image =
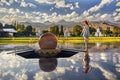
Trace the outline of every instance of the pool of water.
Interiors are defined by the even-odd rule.
[[[25,48],[27,48],[23,46],[27,46],[31,47],[36,48],[35,45],[37,44],[30,46],[32,45],[0,45],[0,80],[120,80],[120,43],[89,43],[88,48],[89,48],[88,50],[90,58],[90,63],[89,63],[92,68],[87,74],[83,73],[83,67],[82,60],[84,52],[80,52],[76,54],[71,57],[65,58],[60,58],[46,59],[42,58],[38,59],[27,59],[20,56],[14,54],[14,52],[10,54],[7,54],[7,52],[12,51],[16,48],[18,49]],[[57,47],[62,48],[73,48],[83,50],[85,49],[83,43],[76,44],[68,43],[61,43],[63,44],[58,44],[59,46]]]

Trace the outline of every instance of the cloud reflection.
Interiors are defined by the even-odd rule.
[[[59,79],[64,80],[68,79],[71,80],[75,80],[79,78],[79,79],[81,78],[82,80],[87,79],[90,77],[91,80],[94,80],[95,78],[99,80],[98,78],[101,78],[105,80],[115,80],[119,79],[120,66],[120,58],[119,49],[110,49],[112,50],[99,51],[97,49],[97,52],[90,50],[89,53],[91,60],[91,61],[93,64],[90,63],[93,69],[92,70],[89,75],[88,73],[87,76],[82,73],[82,66],[81,62],[83,57],[80,55],[83,55],[83,52],[81,52],[69,58],[62,58],[50,60],[49,61],[45,59],[26,59],[16,55],[10,54],[0,53],[0,80],[57,80]],[[96,77],[92,77],[90,76],[94,74],[99,74],[97,78]],[[69,76],[72,77],[74,77],[72,78],[69,78]],[[42,67],[40,67],[41,65]],[[41,68],[41,70],[39,69]],[[52,62],[54,63],[51,63]],[[46,66],[48,67],[45,67]]]

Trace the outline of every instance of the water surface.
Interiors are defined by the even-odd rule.
[[[5,54],[9,51],[14,51],[14,49],[19,46],[24,46],[22,45],[0,45],[0,80],[120,80],[120,43],[89,43],[89,50],[90,60],[90,64],[92,67],[91,71],[87,73],[88,74],[83,73],[83,69],[82,60],[84,52],[80,52],[73,56],[68,58],[46,59],[26,59],[20,56],[13,54]],[[78,44],[64,43],[59,45],[58,47],[67,48],[74,48],[82,50],[84,50],[84,44],[82,43]],[[18,49],[22,48],[23,47],[19,47]],[[13,48],[11,49],[6,49],[8,48]],[[25,46],[27,46],[26,44]]]

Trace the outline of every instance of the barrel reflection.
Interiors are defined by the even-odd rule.
[[[50,72],[56,69],[58,63],[56,58],[41,58],[40,60],[39,58],[39,63],[40,69],[46,72]]]

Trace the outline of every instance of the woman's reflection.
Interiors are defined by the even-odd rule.
[[[42,70],[46,72],[50,72],[56,69],[58,62],[57,64],[57,59],[55,58],[43,58],[39,59],[39,65],[41,69]]]
[[[89,53],[88,48],[88,46],[84,47],[86,48],[86,50],[83,56],[82,62],[83,66],[83,72],[86,73],[87,73],[91,70],[91,66],[89,65],[90,61]],[[86,45],[89,45],[87,44],[89,43],[85,42]]]

